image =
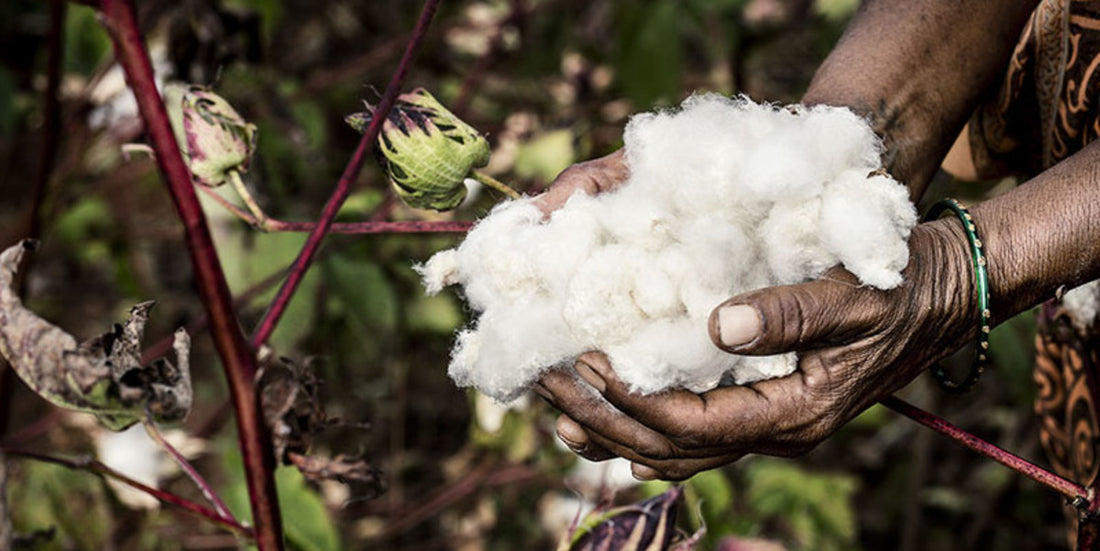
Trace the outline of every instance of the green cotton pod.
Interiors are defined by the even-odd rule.
[[[246,173],[256,146],[256,127],[244,119],[226,100],[202,86],[177,84],[166,87],[164,97],[175,136],[190,170],[194,182],[210,187],[216,187],[225,183],[232,171]]]
[[[402,201],[411,207],[441,211],[454,209],[463,201],[467,192],[464,181],[474,169],[485,166],[489,162],[490,148],[488,141],[477,131],[448,110],[426,90],[419,88],[398,97],[379,133],[378,148],[395,191]],[[368,105],[368,111],[349,115],[345,120],[360,133],[367,131],[375,109]]]

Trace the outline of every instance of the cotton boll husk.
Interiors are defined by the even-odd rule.
[[[890,178],[876,175],[871,177],[859,170],[851,170],[843,173],[823,191],[820,226],[824,246],[835,252],[846,268],[858,276],[862,283],[882,289],[894,288],[902,282],[901,270],[909,263],[907,242],[910,230],[917,220],[916,210],[908,200],[908,189]]]

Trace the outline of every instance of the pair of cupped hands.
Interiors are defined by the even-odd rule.
[[[630,460],[635,478],[679,480],[734,461],[749,453],[789,456],[805,453],[868,407],[902,387],[976,334],[977,314],[966,238],[958,222],[948,219],[917,225],[909,239],[910,259],[900,286],[887,292],[860,285],[854,274],[836,266],[819,279],[802,284],[764,288],[733,297],[713,309],[708,328],[714,345],[732,354],[767,355],[797,351],[799,368],[791,375],[744,386],[721,387],[701,394],[676,389],[645,396],[634,394],[614,373],[604,354],[588,352],[577,359],[574,372],[551,369],[536,383],[536,391],[563,412],[557,423],[557,435],[575,452],[595,462],[619,456]],[[621,152],[569,167],[536,202],[545,213],[553,212],[578,190],[591,194],[609,191],[625,180],[629,172]]]

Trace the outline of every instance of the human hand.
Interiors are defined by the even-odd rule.
[[[576,375],[555,369],[544,375],[536,389],[564,413],[558,420],[558,434],[574,451],[594,461],[619,456],[632,460],[637,478],[685,479],[700,471],[718,467],[750,453],[790,456],[807,452],[873,403],[901,388],[935,362],[974,337],[978,319],[966,238],[957,222],[944,220],[916,226],[910,239],[910,258],[903,285],[887,292],[863,286],[847,271],[836,267],[820,279],[808,283],[762,289],[733,297],[715,309],[710,320],[710,337],[720,348],[736,354],[765,355],[791,351],[799,352],[799,369],[790,376],[742,386],[723,387],[699,395],[678,389],[644,397],[633,393],[616,377],[603,354],[589,352],[577,360]]]
[[[576,191],[580,190],[590,195],[614,189],[627,179],[629,170],[625,162],[624,150],[620,149],[606,156],[573,165],[558,175],[549,188],[535,199],[535,204],[545,213],[549,213],[561,207]]]

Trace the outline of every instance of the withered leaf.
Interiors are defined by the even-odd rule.
[[[265,362],[257,376],[257,386],[264,419],[271,433],[276,459],[289,465],[288,452],[303,454],[308,452],[315,436],[333,424],[329,419],[317,398],[318,382],[311,369],[298,366],[287,357]]]
[[[0,351],[23,381],[36,393],[60,407],[94,413],[104,425],[113,430],[121,430],[139,421],[147,408],[157,420],[169,422],[182,420],[190,411],[192,396],[189,368],[190,337],[183,329],[177,330],[173,346],[177,362],[175,366],[163,358],[143,366],[140,361],[140,344],[148,314],[155,302],[147,301],[133,307],[126,322],[99,336],[79,344],[73,336],[24,307],[13,284],[24,253],[34,249],[37,242],[25,240],[0,254]]]

